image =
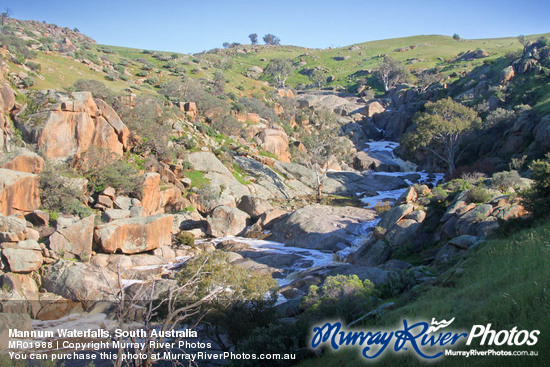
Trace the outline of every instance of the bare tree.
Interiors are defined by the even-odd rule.
[[[380,81],[383,83],[385,91],[388,91],[398,85],[398,84],[408,82],[410,79],[410,73],[408,69],[398,61],[387,55],[380,64],[378,69],[376,73]]]
[[[301,137],[302,141],[310,155],[308,166],[315,172],[317,196],[321,200],[324,185],[328,168],[328,163],[331,158],[340,156],[343,151],[338,137],[340,129],[336,115],[328,109],[320,109],[313,112],[311,119],[313,126],[309,134],[306,134]]]
[[[6,21],[6,20],[10,18],[13,12],[12,11],[10,8],[7,8],[3,11],[5,12],[0,13],[0,22],[2,26],[4,26]]]
[[[120,264],[117,270],[118,277],[116,286],[110,283],[104,274],[104,278],[110,288],[116,304],[116,318],[119,330],[126,330],[135,318],[136,310],[142,310],[140,319],[142,323],[140,329],[145,332],[139,337],[125,337],[121,336],[116,339],[117,345],[117,358],[113,361],[115,367],[129,366],[138,367],[149,367],[159,360],[168,360],[162,357],[154,360],[153,355],[158,351],[154,346],[168,341],[167,335],[191,320],[200,320],[205,311],[203,305],[213,299],[219,293],[224,290],[220,287],[212,288],[205,294],[190,301],[182,302],[182,298],[188,298],[201,280],[203,274],[201,265],[194,275],[184,283],[172,288],[162,297],[155,296],[155,280],[149,289],[143,287],[132,296],[128,296],[125,290],[121,273]],[[121,358],[126,353],[145,355],[145,358],[133,360]],[[183,337],[170,338],[170,343],[178,343]],[[175,348],[178,353],[186,354],[186,350]],[[159,336],[153,336],[152,330],[157,330]],[[162,318],[157,317],[162,311]],[[131,345],[129,349],[122,346]]]
[[[285,88],[285,84],[288,77],[292,72],[294,70],[292,64],[288,60],[279,58],[277,59],[272,59],[269,63],[264,70],[264,74],[270,77],[275,79],[278,87]]]
[[[425,93],[429,87],[430,87],[435,84],[440,82],[443,78],[441,74],[437,73],[433,73],[423,72],[418,77],[417,90],[421,93]]]

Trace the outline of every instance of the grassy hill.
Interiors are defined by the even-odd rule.
[[[63,47],[58,48],[46,47],[63,41],[49,37],[39,37],[29,40],[29,36],[36,32],[37,23],[17,21],[17,25],[25,30],[21,35],[30,44],[40,45],[36,61],[41,65],[41,70],[33,72],[38,75],[32,89],[65,88],[71,86],[77,79],[91,79],[101,81],[117,92],[127,88],[137,91],[152,91],[159,83],[184,75],[197,79],[213,80],[215,73],[222,73],[226,81],[226,90],[240,96],[264,93],[272,88],[267,85],[265,79],[257,80],[245,76],[251,66],[265,67],[271,59],[282,58],[292,60],[296,69],[287,81],[288,86],[296,88],[311,83],[306,74],[309,69],[318,68],[333,80],[324,86],[333,89],[354,91],[358,82],[368,84],[380,93],[384,91],[371,73],[377,66],[382,56],[389,55],[405,64],[412,72],[435,68],[445,75],[455,75],[448,82],[453,82],[458,74],[502,57],[507,53],[520,51],[521,46],[516,37],[470,40],[462,39],[458,41],[449,36],[433,35],[424,35],[373,41],[332,49],[311,49],[295,46],[243,45],[227,49],[217,49],[193,55],[93,44],[84,36],[75,37],[72,32],[74,49]],[[458,55],[477,49],[485,49],[490,57],[469,61],[456,61]],[[29,72],[28,68],[8,60],[9,69],[16,72]],[[534,40],[544,35],[533,35],[526,38]]]
[[[396,300],[397,308],[374,321],[367,322],[357,328],[364,330],[390,328],[401,323],[404,314],[411,320],[449,319],[457,317],[452,326],[458,330],[471,330],[472,325],[492,323],[492,330],[511,330],[515,325],[520,330],[540,330],[539,343],[534,347],[498,347],[493,349],[526,350],[539,350],[539,357],[521,358],[521,365],[543,366],[550,364],[550,354],[547,347],[550,333],[550,320],[547,314],[550,304],[550,247],[548,241],[550,234],[550,221],[547,221],[531,229],[522,231],[508,238],[490,240],[466,256],[450,270],[439,277],[435,285],[407,294]],[[299,365],[305,367],[324,365],[328,367],[335,366],[342,367],[372,364],[361,356],[358,349],[351,349],[326,353],[320,358],[305,361]],[[477,366],[514,365],[513,357],[468,357],[446,357],[437,365],[454,366]],[[387,357],[383,359],[379,365],[390,366],[409,366],[424,365],[418,359],[409,355],[384,353]],[[491,347],[472,346],[461,349],[475,348],[485,350]]]

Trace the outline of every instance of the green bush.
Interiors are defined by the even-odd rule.
[[[486,189],[480,186],[475,186],[470,189],[468,193],[468,197],[471,202],[476,203],[485,203],[490,200],[492,196],[490,192]]]
[[[195,125],[199,131],[200,132],[207,135],[211,137],[215,137],[217,134],[215,130],[210,126],[206,124],[202,123],[199,123]]]
[[[81,172],[88,180],[88,186],[91,192],[99,192],[108,187],[112,187],[116,189],[118,193],[122,193],[129,194],[138,198],[141,193],[141,179],[135,167],[123,160],[115,160],[110,152],[100,149],[92,148],[83,154],[81,160],[75,163],[79,167]]]
[[[369,280],[361,281],[356,274],[347,276],[343,275],[329,276],[321,287],[315,286],[310,286],[309,293],[302,299],[302,307],[306,309],[306,313],[305,318],[314,321],[330,318],[340,318],[347,322],[351,322],[363,314],[374,305],[371,297],[374,293],[374,286]]]
[[[44,170],[40,173],[40,197],[43,209],[56,213],[65,213],[78,215],[82,218],[91,214],[91,210],[82,203],[83,197],[83,193],[79,191],[75,185],[70,183],[70,177],[76,173],[71,171],[67,167],[62,165],[54,166],[48,164]]]
[[[212,128],[225,135],[230,136],[238,136],[242,130],[242,126],[240,122],[236,120],[233,116],[225,115],[221,117],[216,119],[212,123]]]
[[[513,188],[519,187],[522,183],[522,178],[517,171],[514,170],[510,171],[505,171],[494,173],[491,179],[491,186],[492,188],[500,190],[504,192],[510,190],[508,189]]]
[[[155,76],[151,76],[153,77],[146,78],[144,82],[151,85],[154,85],[159,83],[159,78]]]
[[[398,272],[391,273],[387,281],[381,284],[378,288],[380,290],[380,294],[381,298],[394,298],[411,289],[417,284],[414,276],[414,272],[407,270],[402,270]]]
[[[526,191],[524,195],[527,208],[532,213],[535,218],[547,217],[549,214],[548,208],[550,205],[550,155],[547,155],[545,159],[534,160],[529,166],[530,172],[530,178],[534,181],[531,189]]]
[[[193,164],[191,162],[185,161],[183,162],[182,163],[182,169],[185,171],[189,171],[194,169]]]
[[[103,83],[95,80],[89,79],[80,79],[73,84],[75,91],[87,91],[91,92],[94,98],[98,98],[103,100],[110,104],[115,98],[115,93],[108,87]]]
[[[32,70],[35,71],[40,71],[41,69],[41,64],[31,61],[29,61],[24,64]]]
[[[190,232],[182,231],[176,237],[178,244],[187,246],[194,247],[195,241],[195,236],[191,233]]]
[[[295,354],[298,361],[313,355],[312,350],[304,346],[310,326],[302,323],[277,322],[262,328],[257,328],[250,331],[248,336],[239,343],[236,347],[236,352],[256,354],[271,353],[278,354],[282,352]],[[267,367],[283,367],[296,365],[296,360],[264,360],[261,365]],[[252,360],[240,360],[232,361],[228,366],[237,367],[254,367],[258,366],[258,361]]]
[[[204,305],[207,316],[202,321],[210,325],[215,325],[214,329],[206,330],[214,333],[213,337],[222,343],[222,348],[226,349],[220,337],[223,333],[233,344],[250,334],[251,329],[258,327],[264,327],[275,320],[273,305],[276,300],[274,290],[277,286],[276,282],[271,276],[252,271],[229,263],[229,255],[224,252],[217,250],[212,253],[199,255],[189,260],[177,276],[179,285],[190,284],[187,294],[183,295],[182,302],[189,302],[210,295],[211,302]],[[213,296],[212,290],[217,290]]]

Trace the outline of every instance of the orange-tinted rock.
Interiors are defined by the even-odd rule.
[[[295,96],[292,90],[288,89],[279,89],[278,92],[279,96],[282,97],[291,98],[291,99],[295,98]]]
[[[285,111],[283,105],[282,107],[279,103],[275,103],[273,109],[274,107],[274,110],[277,115],[281,115]]]
[[[184,105],[184,110],[186,114],[187,115],[192,118],[194,118],[198,113],[198,109],[195,102],[186,102]]]
[[[183,197],[182,192],[179,188],[175,187],[169,187],[164,189],[160,192],[161,196],[161,207],[160,209],[162,213],[166,211],[171,212],[175,212],[183,210],[187,206],[188,202]]]
[[[47,158],[68,160],[85,152],[93,146],[109,152],[118,157],[122,156],[124,150],[128,148],[129,131],[115,112],[107,104],[100,100],[96,103],[89,92],[75,92],[70,96],[57,92],[44,92],[45,94],[35,98],[49,101],[52,100],[57,102],[48,104],[41,110],[33,114],[24,121],[20,121],[22,129],[30,141],[37,144],[38,149],[42,150]],[[17,117],[21,119],[21,113]]]
[[[365,106],[361,112],[364,115],[371,117],[377,114],[381,113],[385,111],[385,108],[379,103],[380,102],[374,101]]]
[[[0,110],[2,113],[6,113],[10,112],[13,108],[15,104],[15,92],[6,84],[5,84],[1,87],[0,92],[0,98],[1,96],[0,104]]]
[[[29,173],[21,172],[0,168],[0,212],[5,216],[18,213],[26,214],[32,212],[40,207],[39,186],[39,179],[37,175]]]
[[[107,224],[97,226],[95,230],[95,239],[98,245],[107,253],[114,253],[118,250],[126,254],[133,254],[153,250],[163,246],[171,246],[171,231],[173,219],[173,215],[164,215],[160,214],[154,216],[124,219],[116,220]]]
[[[288,151],[288,146],[289,140],[288,136],[284,130],[278,129],[273,129],[269,128],[264,130],[255,136],[255,140],[261,148],[270,153],[274,154],[277,158],[279,160],[283,162],[290,162],[290,154]]]
[[[254,113],[234,113],[235,118],[240,122],[244,122],[259,123],[261,122],[261,118],[258,114]]]
[[[160,174],[153,172],[145,174],[142,186],[142,194],[141,205],[143,208],[143,215],[146,216],[157,214],[161,212],[162,205],[161,204],[162,200],[160,190]]]
[[[44,161],[42,157],[35,153],[24,148],[21,148],[12,153],[6,154],[5,158],[0,160],[0,168],[10,169],[11,170],[36,174],[40,173],[43,169],[44,165]]]
[[[8,149],[10,140],[13,135],[13,131],[9,119],[2,114],[0,114],[0,152],[9,150]]]
[[[91,215],[65,228],[60,228],[53,234],[49,237],[50,247],[51,249],[65,258],[73,258],[76,256],[81,260],[86,261],[90,258],[92,250],[94,222],[95,216]]]

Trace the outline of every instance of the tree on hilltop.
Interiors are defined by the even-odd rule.
[[[419,149],[427,150],[448,165],[448,172],[450,175],[454,171],[456,163],[464,149],[460,149],[465,137],[481,122],[476,111],[461,104],[449,98],[445,98],[435,102],[428,102],[425,106],[425,112],[419,112],[414,116],[413,121],[417,126],[417,130],[404,136],[402,141],[407,148],[412,151]]]
[[[258,42],[258,35],[255,33],[248,35],[249,39],[250,37],[251,43],[252,45],[256,45]]]
[[[269,63],[264,70],[264,74],[271,78],[274,78],[276,82],[278,87],[285,88],[285,84],[288,77],[292,72],[294,70],[292,64],[288,60],[279,58],[277,59],[272,59]]]
[[[408,82],[410,79],[410,73],[408,69],[402,64],[398,61],[387,55],[380,63],[376,74],[381,82],[383,83],[385,91],[388,91],[398,85],[398,84]]]
[[[10,8],[6,8],[1,14],[0,12],[0,22],[3,27],[5,24],[6,20],[10,18],[13,12],[12,11]]]
[[[457,41],[460,41],[461,40],[461,36],[460,38],[459,34],[455,33],[456,34],[453,34],[452,38]]]
[[[272,34],[267,34],[265,35],[264,35],[263,39],[266,45],[279,45],[280,43],[280,39],[276,36]]]

